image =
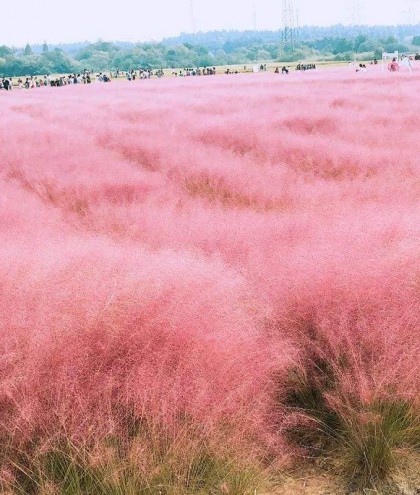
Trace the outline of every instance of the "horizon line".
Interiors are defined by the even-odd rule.
[[[201,30],[194,32],[186,31],[182,31],[177,34],[156,39],[150,38],[142,40],[138,39],[112,39],[99,37],[94,40],[90,39],[81,40],[50,42],[46,40],[40,41],[27,42],[20,45],[3,45],[5,46],[18,49],[23,48],[28,44],[34,46],[41,46],[45,43],[48,45],[55,45],[88,44],[93,44],[98,42],[138,44],[153,43],[157,44],[162,43],[166,40],[175,39],[185,35],[194,36],[203,34],[223,32],[264,33],[272,33],[281,32],[282,28],[276,29],[257,29],[256,31],[252,29],[217,29],[202,31]],[[420,22],[413,24],[404,23],[392,24],[363,24],[339,23],[326,25],[306,24],[299,27],[299,29],[312,28],[318,28],[325,29],[337,27],[369,28],[379,27],[386,28],[415,27],[420,27]]]

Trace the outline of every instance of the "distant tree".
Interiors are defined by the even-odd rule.
[[[227,53],[233,53],[233,52],[237,46],[237,43],[236,43],[232,41],[226,41],[223,45],[223,50]]]
[[[92,58],[96,60],[95,64],[97,64],[95,70],[104,70],[103,61],[107,56],[110,60],[116,53],[119,53],[121,49],[116,44],[109,42],[99,41],[95,43],[87,45],[81,50],[76,54],[76,59],[80,61],[87,61]]]
[[[261,49],[257,51],[255,55],[255,59],[259,61],[267,61],[271,59],[270,54],[267,50],[263,49]]]
[[[5,57],[13,54],[13,50],[10,48],[4,45],[0,46],[0,57]]]
[[[352,51],[354,46],[354,44],[352,40],[343,38],[337,38],[333,44],[333,54],[348,53]]]
[[[385,47],[385,51],[391,53],[396,51],[403,52],[407,52],[409,51],[409,47],[403,44],[396,42],[397,43],[386,44]]]
[[[24,55],[27,56],[31,55],[33,54],[32,49],[30,45],[31,44],[27,44],[25,47],[24,51]]]
[[[279,57],[278,61],[281,62],[297,62],[297,61],[305,59],[305,53],[303,50],[294,48],[296,49],[288,50],[289,51],[280,50]]]
[[[118,46],[111,42],[99,41],[98,42],[92,45],[90,45],[90,49],[93,51],[108,52],[119,51],[120,49]]]
[[[360,45],[364,44],[368,39],[366,35],[359,34],[355,39],[354,42],[354,47],[357,52],[364,51],[366,50],[361,50],[359,49]]]
[[[389,44],[394,44],[398,43],[398,39],[395,36],[391,35],[392,36],[387,36],[389,37],[385,40],[385,44],[391,45]]]
[[[351,52],[346,52],[337,54],[334,58],[334,60],[339,61],[349,61],[354,60],[354,53],[350,51]]]
[[[371,52],[375,51],[378,47],[378,43],[375,42],[371,40],[366,40],[366,41],[359,44],[356,50],[359,53]]]
[[[75,71],[79,67],[76,61],[72,59],[65,53],[61,50],[57,48],[53,50],[43,54],[42,59],[46,63],[49,68],[46,72],[44,69],[41,73],[47,73],[45,72],[56,73],[66,73]]]
[[[384,47],[380,47],[376,49],[374,53],[374,57],[378,59],[381,59],[382,57],[383,52],[384,54],[385,49]]]
[[[210,55],[209,54],[209,50],[205,47],[199,46],[197,47],[192,47],[197,54],[197,55],[202,56]]]
[[[204,33],[183,33],[177,37],[164,40],[159,43],[152,42],[142,43],[97,41],[91,44],[85,42],[60,45],[60,49],[53,49],[45,43],[33,51],[29,43],[23,51],[0,45],[0,75],[21,76],[33,74],[79,72],[85,68],[97,71],[116,69],[126,70],[142,67],[146,68],[207,66],[231,64],[245,64],[278,60],[282,61],[311,60],[351,60],[360,53],[359,58],[375,56],[380,59],[383,51],[395,51],[406,52],[413,49],[413,45],[420,46],[420,34],[415,26],[365,26],[362,33],[359,27],[338,25],[327,27],[306,26],[300,30],[300,42],[296,48],[287,50],[280,47],[281,31],[216,31]],[[400,40],[410,40],[409,46],[402,44]]]
[[[113,64],[109,52],[95,50],[88,59],[84,59],[84,63],[88,65],[92,69],[96,71],[103,71],[110,68]]]
[[[12,76],[37,75],[45,74],[50,70],[47,64],[43,63],[42,57],[34,56],[29,56],[27,57],[13,57],[7,61],[5,65],[3,65],[1,70],[4,75]]]

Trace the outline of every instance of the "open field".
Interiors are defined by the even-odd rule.
[[[420,69],[412,73],[382,74],[379,69],[361,75],[347,69],[290,74],[289,78],[271,74],[169,79],[43,89],[0,94],[0,118],[6,125],[0,135],[0,443],[0,494],[81,495],[207,495],[365,493],[414,495],[420,488],[420,319],[420,138]]]

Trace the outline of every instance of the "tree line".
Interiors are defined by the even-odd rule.
[[[160,68],[191,67],[254,63],[259,61],[274,62],[292,62],[304,60],[344,60],[380,58],[383,51],[418,51],[420,46],[420,26],[401,26],[392,28],[394,34],[390,34],[391,28],[381,26],[375,27],[334,26],[327,28],[313,27],[301,28],[299,42],[293,47],[282,47],[280,31],[217,31],[205,33],[188,34],[184,33],[178,37],[165,39],[161,42],[139,43],[98,41],[94,43],[81,43],[65,45],[27,45],[23,48],[0,46],[0,76],[26,76],[46,74],[77,73],[86,69],[94,71],[117,70],[130,70],[134,68],[156,69]]]

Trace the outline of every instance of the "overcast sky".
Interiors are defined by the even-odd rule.
[[[52,43],[103,39],[108,40],[119,40],[142,41],[176,35],[183,31],[192,31],[192,21],[190,13],[190,0],[12,0],[3,3],[0,16],[0,45],[22,45],[28,42],[33,43],[45,41]],[[420,0],[362,0],[358,2],[351,0],[294,0],[299,8],[300,25],[327,25],[339,23],[348,24],[353,20],[352,6],[357,3],[361,5],[359,17],[363,24],[393,24],[420,21]],[[258,29],[277,29],[281,27],[282,13],[282,0],[193,0],[196,29],[203,31],[218,29],[253,29],[253,4],[255,8]]]

